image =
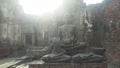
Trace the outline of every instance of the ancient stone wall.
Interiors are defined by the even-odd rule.
[[[120,0],[105,0],[105,15],[108,20],[112,22],[110,23],[114,23],[118,22],[119,19],[120,21]]]
[[[120,49],[120,45],[118,44],[120,44],[120,40],[119,35],[120,37],[120,31],[119,33],[120,29],[118,28],[114,30],[110,30],[112,29],[111,26],[109,30],[111,31],[108,33],[106,33],[104,44],[104,46],[106,49],[106,55],[108,59],[108,61],[115,62],[117,62],[117,64],[120,60],[120,51],[119,53]],[[100,4],[104,6],[104,13],[103,11],[106,20],[108,21],[105,21],[105,23],[108,22],[107,24],[109,27],[110,24],[115,27],[116,27],[116,23],[120,20],[120,8],[119,10],[120,6],[120,0],[104,0],[102,4]],[[88,8],[90,12],[89,11],[90,15],[90,17],[94,16],[94,12],[95,12],[94,9],[95,9],[100,6],[94,5],[93,6],[89,6]],[[94,41],[90,41],[90,43],[92,42]],[[91,14],[92,11],[93,13]],[[99,16],[99,13],[98,14]],[[89,37],[88,38],[89,40]]]
[[[16,2],[12,2],[9,0],[1,0],[0,4],[1,2],[0,6],[0,10],[2,14],[1,18],[2,16],[2,18],[0,22],[0,28],[1,32],[0,37],[0,42],[3,42],[7,44],[8,46],[9,47],[11,48],[14,47],[12,48],[19,47],[20,44],[21,46],[21,40],[22,42],[21,37],[21,28],[19,24],[20,22],[20,16],[21,10],[19,14],[17,7],[18,5],[18,7],[20,6],[15,3]]]

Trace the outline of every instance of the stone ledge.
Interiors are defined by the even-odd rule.
[[[29,68],[107,68],[107,63],[47,63],[43,64],[31,64],[30,63]]]

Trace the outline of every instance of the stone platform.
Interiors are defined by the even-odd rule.
[[[29,68],[107,68],[107,63],[47,63],[43,64],[31,64],[30,63]]]

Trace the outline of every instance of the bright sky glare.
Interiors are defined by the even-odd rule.
[[[39,15],[47,13],[52,13],[53,12],[62,5],[64,0],[19,0],[19,4],[22,5],[24,12],[27,14]],[[84,1],[87,5],[92,4],[100,3],[104,0],[84,0]]]
[[[61,6],[63,2],[63,0],[19,0],[20,5],[22,5],[24,12],[28,14],[33,14],[37,15],[35,14],[40,15],[41,14],[54,12],[54,10],[55,10]]]
[[[84,1],[87,5],[92,4],[100,3],[104,0],[84,0]]]

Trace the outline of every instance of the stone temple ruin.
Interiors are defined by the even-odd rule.
[[[27,63],[29,64],[29,68],[47,68],[43,66],[49,66],[54,65],[57,67],[53,67],[55,68],[59,68],[57,66],[60,66],[61,64],[61,67],[66,68],[106,68],[106,64],[105,63],[106,59],[105,52],[105,48],[101,47],[103,46],[97,47],[97,45],[94,45],[90,48],[92,48],[89,52],[89,47],[90,47],[88,43],[85,38],[85,34],[89,29],[90,31],[91,25],[91,20],[88,15],[87,12],[85,4],[84,5],[83,0],[66,0],[64,6],[58,14],[55,19],[59,18],[59,20],[55,20],[55,27],[51,28],[50,29],[51,24],[47,25],[43,25],[44,28],[41,28],[42,38],[42,42],[44,42],[44,46],[42,43],[42,46],[39,42],[35,42],[38,44],[36,45],[33,43],[31,44],[33,45],[28,47],[30,48],[26,48],[27,54],[27,56],[26,57],[18,58],[19,62],[18,62],[14,64],[9,66],[8,68],[18,68],[16,67],[22,64]],[[87,66],[85,67],[84,67],[84,63]],[[35,62],[33,61],[37,61],[40,63]],[[47,27],[45,29],[45,26],[49,26]],[[34,42],[33,38],[32,41],[32,42]],[[68,63],[69,64],[71,65],[69,67]],[[64,65],[68,65],[65,67],[64,66]],[[51,31],[54,30],[53,32]],[[43,22],[45,22],[44,20]],[[38,39],[37,41],[39,41]],[[51,66],[50,68],[52,68]],[[61,15],[62,14],[64,15]]]
[[[70,2],[66,5],[73,7],[68,9],[68,10],[64,11],[64,13],[68,12],[68,14],[68,15],[63,16],[64,19],[60,19],[62,20],[62,24],[60,26],[58,22],[57,25],[58,25],[56,29],[57,34],[49,39],[49,43],[46,45],[49,45],[41,49],[38,47],[39,48],[34,48],[30,50],[29,49],[31,57],[33,57],[41,60],[45,62],[43,63],[54,63],[52,64],[57,63],[101,63],[101,65],[103,64],[106,59],[106,57],[104,53],[105,53],[105,49],[102,47],[98,47],[94,45],[92,48],[91,52],[87,52],[88,47],[89,45],[84,38],[84,34],[90,27],[88,26],[92,24],[88,23],[90,22],[90,19],[86,19],[87,15],[86,16],[87,11],[85,10],[85,6],[82,0],[81,1],[80,3],[79,1],[79,5],[77,1],[76,2]],[[75,9],[72,8],[76,7],[79,6],[79,8]],[[70,10],[74,9],[73,10],[73,11]],[[72,5],[70,4],[72,3]],[[71,11],[69,12],[67,11]],[[87,25],[84,25],[85,24]]]

